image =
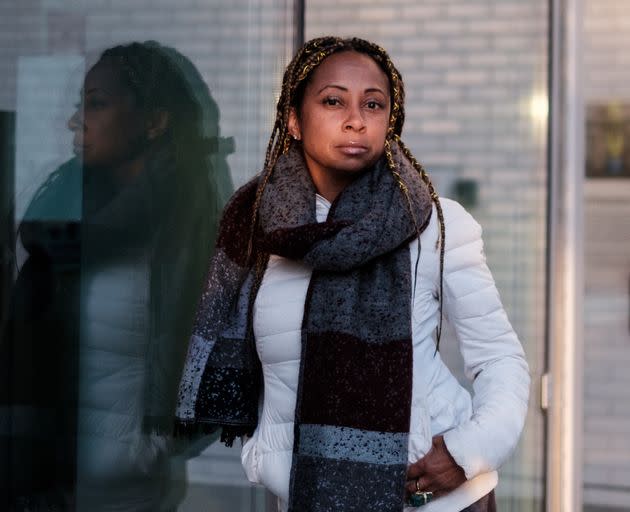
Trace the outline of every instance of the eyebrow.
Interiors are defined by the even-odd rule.
[[[79,92],[79,94],[84,96],[94,92],[101,91],[107,94],[109,94],[107,90],[101,87],[95,87],[91,88],[86,91],[84,89],[80,89]]]
[[[348,88],[337,84],[327,84],[318,91],[317,94],[319,94],[326,89],[329,88],[339,89],[340,90],[346,92],[348,91]],[[386,95],[386,93],[381,89],[377,87],[368,87],[370,88],[366,88],[364,92],[368,93],[371,92],[378,92],[384,95]]]

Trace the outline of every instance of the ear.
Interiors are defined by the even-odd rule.
[[[170,117],[169,113],[164,110],[157,110],[150,115],[147,121],[146,133],[149,140],[154,140],[158,138],[164,134],[167,130],[169,125]]]
[[[289,112],[288,125],[288,132],[293,138],[297,140],[301,140],[301,134],[300,125],[297,113],[295,108],[291,107]]]

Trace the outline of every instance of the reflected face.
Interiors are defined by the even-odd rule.
[[[388,78],[375,61],[367,55],[352,51],[330,55],[314,71],[305,89],[300,112],[292,111],[289,120],[289,129],[291,134],[301,139],[305,160],[316,184],[318,178],[349,182],[359,173],[374,164],[383,154],[390,113],[390,95]]]
[[[120,67],[114,60],[106,58],[96,63],[86,75],[80,101],[75,112],[68,122],[69,129],[74,132],[73,146],[75,154],[80,157],[86,167],[115,167],[135,158],[146,147],[145,118],[142,110],[137,107],[135,99],[122,80]]]

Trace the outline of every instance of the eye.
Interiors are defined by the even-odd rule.
[[[99,98],[89,98],[85,103],[85,108],[88,109],[94,109],[96,110],[101,109],[107,106],[106,102],[103,100]]]
[[[336,106],[340,104],[340,102],[339,98],[333,97],[325,97],[322,103],[328,106]]]
[[[366,106],[368,109],[375,110],[381,108],[382,108],[382,104],[380,102],[373,100],[369,100],[371,101],[366,102]]]

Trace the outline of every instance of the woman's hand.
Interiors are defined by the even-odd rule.
[[[410,495],[419,490],[422,492],[432,492],[434,498],[442,496],[452,491],[466,481],[465,474],[463,470],[455,461],[449,452],[445,444],[442,436],[435,436],[432,440],[432,447],[426,455],[417,462],[409,466],[407,474],[406,494],[405,498],[408,499]]]

